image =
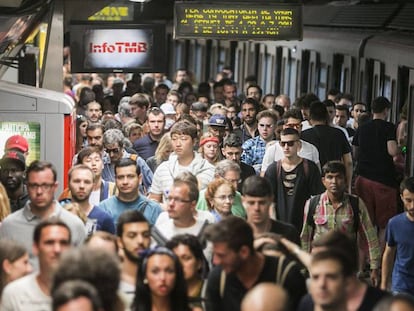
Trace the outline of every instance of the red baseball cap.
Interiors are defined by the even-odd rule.
[[[5,146],[5,151],[13,149],[17,149],[22,152],[24,153],[28,151],[29,147],[28,142],[23,136],[19,135],[13,135],[7,139]]]

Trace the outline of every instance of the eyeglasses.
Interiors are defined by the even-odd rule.
[[[186,200],[178,197],[174,197],[168,196],[167,199],[168,202],[172,202],[173,201],[177,203],[189,203],[193,201],[194,200]]]
[[[297,140],[293,140],[291,141],[279,141],[280,146],[283,147],[286,145],[290,147],[292,147],[295,143],[296,141],[297,143]]]
[[[148,110],[149,112],[154,111],[163,111],[158,107],[152,107]]]
[[[228,179],[224,178],[225,180],[231,183],[241,183],[242,180],[240,179]]]
[[[47,191],[51,189],[55,184],[56,183],[44,184],[40,184],[28,183],[27,186],[30,190],[38,190],[39,188],[43,191]]]
[[[120,152],[120,148],[115,148],[111,149],[105,148],[105,150],[104,148],[105,152],[109,154],[112,153],[118,154]]]
[[[259,124],[259,127],[266,128],[272,128],[275,126],[272,124]]]
[[[222,201],[228,200],[233,201],[235,197],[234,195],[222,195],[220,196],[219,196],[213,197]]]

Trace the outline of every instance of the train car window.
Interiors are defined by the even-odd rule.
[[[300,73],[299,62],[297,59],[292,59],[290,63],[290,80],[288,84],[289,86],[290,84],[290,88],[287,88],[287,94],[288,92],[290,98],[296,98],[297,96],[297,90],[301,91],[300,90],[300,79],[297,77],[300,77]]]
[[[391,100],[392,101],[391,84],[391,78],[389,76],[385,76],[384,79],[383,92],[383,96]]]
[[[296,84],[295,90],[293,90],[294,94],[292,98],[296,98],[300,96],[301,95],[300,91],[302,86],[301,85],[301,80],[297,77],[300,77],[301,71],[301,60],[298,59],[296,62],[296,69],[295,67],[296,73],[296,81],[295,86]]]
[[[378,96],[378,92],[379,94],[378,90],[379,92],[377,85],[378,87],[379,82],[379,78],[377,74],[374,74],[374,83],[373,94],[373,98],[379,97]]]
[[[373,69],[374,78],[373,85],[373,98],[374,98],[383,94],[384,80],[383,82],[384,72],[384,64],[376,60],[374,60]]]
[[[326,93],[328,77],[328,69],[326,64],[322,63],[321,62],[319,73],[319,80],[317,93],[318,97],[322,99],[326,98]]]
[[[280,94],[290,94],[290,87],[289,89],[290,82],[291,76],[290,78],[292,68],[290,49],[284,46],[283,51],[282,57],[281,74],[282,79],[281,82],[281,87]]]
[[[183,56],[183,46],[182,42],[178,41],[174,41],[176,42],[175,49],[175,67],[178,68],[183,68],[184,66],[182,62]],[[175,71],[175,68],[174,69]]]
[[[193,66],[194,70],[193,72],[197,74],[196,78],[198,82],[204,81],[203,77],[204,65],[204,59],[202,56],[203,51],[202,47],[199,43],[195,42],[195,47],[194,64]]]

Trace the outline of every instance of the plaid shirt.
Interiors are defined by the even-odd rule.
[[[241,161],[245,163],[254,167],[256,174],[260,173],[262,163],[266,148],[266,143],[260,136],[256,136],[256,137],[249,139],[243,143],[242,147],[243,151],[241,157]]]
[[[304,214],[304,223],[301,235],[302,249],[308,252],[311,252],[312,241],[320,238],[325,233],[332,230],[337,230],[346,233],[356,241],[356,237],[357,233],[362,237],[362,241],[368,244],[368,248],[369,252],[371,269],[375,269],[379,268],[381,256],[377,234],[370,220],[367,209],[363,201],[359,198],[359,227],[357,232],[355,232],[353,211],[347,194],[345,194],[343,200],[335,210],[328,197],[327,192],[324,192],[321,196],[320,200],[315,210],[313,218],[315,224],[315,228],[307,222],[310,199],[306,202]]]

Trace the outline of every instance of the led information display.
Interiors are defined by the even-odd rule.
[[[175,2],[174,27],[174,38],[178,39],[183,38],[200,38],[217,39],[240,40],[301,40],[303,31],[302,16],[302,5],[297,3],[288,4],[284,3],[274,4],[276,3],[262,4],[223,2],[219,3],[192,2]]]

